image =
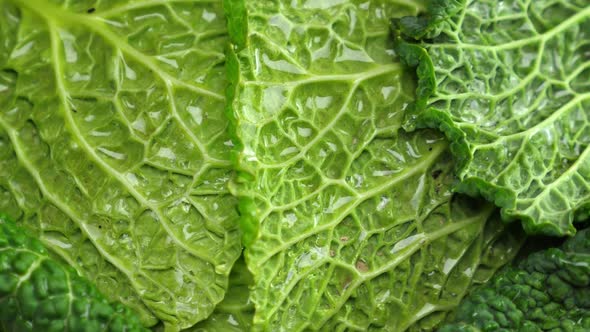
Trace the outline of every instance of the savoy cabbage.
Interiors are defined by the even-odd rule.
[[[574,237],[569,239],[559,248],[551,248],[531,254],[517,265],[505,268],[492,278],[487,284],[477,288],[462,302],[453,315],[452,323],[442,327],[439,332],[516,331],[563,331],[582,332],[590,330],[590,228],[578,232]]]
[[[231,189],[239,197],[246,248],[245,259],[254,279],[251,296],[256,309],[253,321],[254,331],[351,330],[403,331],[433,329],[457,303],[473,281],[485,280],[493,270],[510,259],[519,243],[519,237],[504,233],[493,207],[452,193],[452,167],[446,141],[435,131],[423,131],[407,134],[401,128],[406,108],[413,99],[414,82],[410,73],[391,57],[392,47],[389,36],[389,17],[416,14],[420,7],[415,3],[391,1],[255,1],[233,0],[226,2],[230,35],[234,45],[227,60],[230,80],[228,115],[232,120],[236,146],[234,161],[239,174]]]
[[[0,208],[36,235],[52,253],[92,280],[108,298],[122,302],[138,312],[147,327],[162,321],[169,330],[186,328],[207,317],[224,297],[231,267],[241,252],[234,199],[227,190],[226,183],[231,175],[223,91],[226,82],[223,52],[227,35],[221,1],[76,1],[0,0]]]
[[[425,16],[395,20],[394,27],[398,34],[396,48],[406,63],[418,67],[419,82],[418,99],[408,117],[405,128],[424,127],[441,128],[452,142],[452,150],[456,157],[461,183],[457,189],[472,194],[482,194],[501,207],[505,219],[521,219],[527,232],[554,235],[572,235],[575,231],[572,221],[586,218],[590,202],[590,47],[590,3],[586,0],[534,0],[483,1],[467,0],[432,0]],[[422,40],[417,44],[413,43],[414,39]]]
[[[47,247],[47,259],[68,265],[90,281],[112,302],[121,302],[135,312],[144,326],[156,331],[420,331],[436,329],[475,286],[488,282],[499,268],[513,260],[525,237],[518,223],[506,225],[494,204],[454,192],[481,193],[501,206],[504,218],[523,218],[528,231],[571,235],[574,216],[582,218],[588,204],[587,126],[589,5],[586,0],[563,1],[371,0],[0,0],[0,211],[8,214],[23,228]],[[44,289],[35,284],[26,275],[18,289]],[[4,270],[0,263],[0,275],[14,281],[14,272]],[[99,330],[109,325],[104,314],[99,321]],[[391,38],[390,19],[394,18],[396,38]],[[74,295],[67,293],[68,306],[75,306]],[[0,291],[11,284],[0,279]],[[56,325],[69,323],[59,315]]]
[[[0,331],[12,332],[21,331],[80,331],[147,332],[133,312],[119,303],[111,305],[95,288],[89,281],[81,277],[70,267],[51,258],[39,240],[26,234],[24,229],[4,216],[0,215],[0,309]]]

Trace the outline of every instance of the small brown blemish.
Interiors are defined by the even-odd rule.
[[[330,250],[329,253],[330,257],[335,257],[335,251],[334,250]]]
[[[345,242],[346,242],[350,239],[349,238],[348,236],[342,236],[340,239],[340,241]]]
[[[360,271],[361,272],[367,272],[369,269],[369,267],[367,263],[361,260],[358,260],[355,265],[356,269]]]

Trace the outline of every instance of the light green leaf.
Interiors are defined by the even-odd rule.
[[[407,128],[427,126],[441,128],[452,141],[452,150],[458,161],[458,173],[462,183],[459,190],[472,194],[481,194],[501,207],[504,219],[522,219],[528,233],[544,233],[550,235],[572,235],[575,231],[572,222],[586,217],[590,203],[590,2],[586,0],[565,1],[539,0],[479,1],[463,0],[459,1],[432,1],[427,16],[420,19],[406,17],[396,24],[402,36],[411,39],[429,37],[420,46],[398,39],[397,49],[406,62],[417,67],[420,78],[419,95],[414,114],[409,117]]]
[[[416,3],[404,1],[245,1],[233,0],[225,3],[233,45],[228,61],[231,89],[228,113],[233,122],[236,145],[235,161],[240,173],[230,188],[240,199],[241,221],[246,237],[246,261],[254,279],[251,297],[255,306],[254,331],[350,330],[369,331],[432,330],[458,302],[473,281],[483,282],[500,266],[511,259],[522,238],[506,233],[492,206],[451,193],[452,167],[446,141],[435,131],[423,131],[407,134],[400,128],[415,87],[412,76],[404,71],[400,63],[392,61],[392,43],[389,37],[389,17],[414,14],[421,8]]]
[[[252,276],[248,270],[244,260],[241,257],[234,265],[231,272],[229,280],[229,286],[223,301],[216,306],[215,310],[207,320],[203,321],[185,332],[242,332],[251,330],[252,321],[254,313],[254,307],[249,297],[249,288],[252,284]]]
[[[223,93],[226,84],[223,52],[227,36],[221,1],[74,1],[0,0],[0,180],[0,208],[37,234],[45,246],[95,283],[110,299],[118,300],[137,310],[146,326],[162,321],[170,331],[189,327],[207,317],[224,297],[231,267],[241,252],[235,200],[225,188],[231,172]]]

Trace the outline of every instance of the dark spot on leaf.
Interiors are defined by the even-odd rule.
[[[367,272],[369,269],[369,267],[367,263],[361,260],[358,260],[355,265],[356,269],[360,271],[361,272]]]
[[[434,179],[438,179],[442,173],[442,170],[434,170],[432,173],[432,178]]]
[[[97,227],[100,229],[103,227],[100,225]]]
[[[72,112],[77,113],[78,112],[77,109],[72,109]]]
[[[92,7],[88,9],[87,12],[88,13],[90,14],[95,12],[97,10],[93,7]]]
[[[437,194],[439,193],[441,188],[441,184],[439,182],[435,187],[434,189],[436,194]]]
[[[428,151],[432,151],[433,149],[434,148],[430,147],[429,146]]]

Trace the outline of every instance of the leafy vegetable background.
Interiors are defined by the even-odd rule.
[[[409,17],[397,23],[401,33],[397,48],[405,62],[419,66],[420,83],[418,100],[406,127],[424,126],[441,128],[453,142],[453,151],[459,163],[460,190],[473,194],[481,194],[501,207],[506,219],[521,219],[527,232],[555,235],[572,235],[575,231],[573,220],[586,218],[590,201],[590,132],[588,112],[590,108],[590,4],[587,0],[567,1],[531,1],[527,0],[489,1],[439,1],[428,19],[418,20]],[[401,38],[413,39],[425,37],[430,38],[418,46],[404,42]]]
[[[70,267],[61,264],[50,257],[40,241],[30,236],[12,220],[0,215],[0,309],[0,331],[20,331],[29,330],[28,326],[33,325],[39,330],[50,331],[79,330],[96,331],[100,330],[137,332],[145,331],[136,315],[128,308],[119,303],[112,305],[101,295],[89,281],[81,277]]]
[[[560,248],[551,248],[530,254],[515,267],[509,267],[498,273],[485,285],[476,289],[460,304],[453,316],[452,323],[441,328],[439,332],[494,331],[504,330],[517,331],[537,331],[558,330],[582,332],[590,329],[590,229],[586,228],[578,232],[574,237],[567,239]]]
[[[139,330],[138,322],[154,331],[420,331],[436,329],[450,319],[466,330],[532,327],[569,329],[586,326],[588,279],[586,230],[559,249],[549,249],[495,273],[514,259],[527,237],[520,224],[502,222],[521,218],[526,232],[564,236],[576,232],[572,221],[585,219],[588,205],[588,103],[590,64],[590,5],[587,1],[349,0],[0,0],[0,211],[11,218],[0,219],[0,330],[11,328],[24,331],[78,329],[77,311],[89,320],[80,330]],[[534,304],[514,293],[534,296]],[[549,308],[565,314],[551,317]],[[553,240],[534,247],[547,248]]]
[[[246,260],[254,279],[251,298],[255,305],[254,330],[377,330],[394,331],[430,329],[437,325],[460,299],[474,279],[487,278],[488,273],[511,258],[520,242],[504,233],[491,206],[451,194],[452,168],[446,143],[437,132],[425,131],[407,134],[401,130],[404,111],[412,100],[414,87],[411,76],[391,58],[392,46],[389,40],[389,17],[415,14],[420,7],[393,1],[345,2],[331,5],[317,1],[272,1],[258,2],[230,1],[230,34],[237,47],[228,60],[232,87],[230,111],[239,143],[237,166],[241,174],[233,189],[240,198],[247,239]],[[484,252],[496,253],[492,260],[481,259]]]
[[[224,297],[230,271],[241,250],[236,220],[235,199],[227,192],[226,183],[231,175],[223,93],[226,82],[223,49],[227,37],[221,1],[188,2],[144,1],[85,1],[65,2],[31,1],[0,1],[2,16],[0,54],[0,208],[36,234],[51,251],[94,282],[109,298],[120,301],[137,311],[147,326],[163,321],[170,329],[186,328],[207,317]]]
[[[206,319],[186,331],[197,332],[208,332],[212,331],[231,332],[249,331],[251,328],[254,309],[254,305],[249,299],[249,288],[252,283],[252,277],[243,259],[239,259],[235,264],[232,269],[229,280],[229,286],[224,300],[216,306],[215,311]]]

